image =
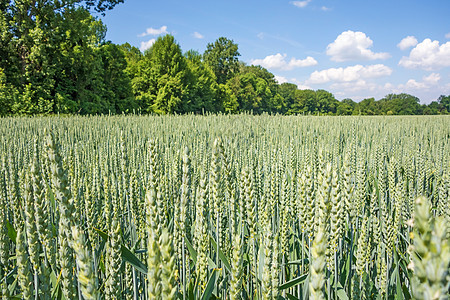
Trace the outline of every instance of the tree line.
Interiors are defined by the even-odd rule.
[[[239,60],[238,44],[224,36],[208,44],[203,54],[193,50],[184,52],[171,34],[162,36],[144,53],[129,44],[118,45],[105,40],[106,27],[95,14],[102,14],[124,0],[112,0],[18,1],[0,0],[0,115],[50,114],[54,113],[71,114],[145,113],[172,114],[217,112],[228,113],[250,112],[256,113],[351,115],[386,115],[446,114],[450,112],[450,96],[442,96],[428,105],[421,105],[417,97],[407,94],[390,94],[377,101],[373,98],[366,99],[358,103],[350,99],[338,101],[331,92],[323,90],[300,90],[295,84],[287,83],[278,84],[274,75],[261,66],[248,65]]]

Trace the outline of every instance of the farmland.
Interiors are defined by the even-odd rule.
[[[126,116],[0,118],[0,274],[1,296],[6,298],[46,299],[284,299],[448,299],[449,275],[450,116],[337,117],[245,115]]]

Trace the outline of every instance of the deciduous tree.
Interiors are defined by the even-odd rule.
[[[239,62],[238,57],[241,55],[238,51],[238,45],[231,40],[224,37],[221,37],[213,43],[209,43],[205,52],[204,53],[204,58],[205,62],[211,66],[216,76],[218,84],[223,84],[235,74],[239,69]]]

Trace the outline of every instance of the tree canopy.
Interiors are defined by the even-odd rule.
[[[207,64],[211,66],[216,76],[218,84],[223,84],[232,77],[238,71],[239,67],[239,62],[238,57],[241,55],[238,51],[238,45],[231,40],[224,37],[220,37],[213,43],[209,43],[206,50],[204,54],[204,60]]]
[[[74,114],[97,114],[138,112],[160,114],[217,112],[232,113],[247,112],[256,113],[351,115],[356,114],[366,115],[445,114],[450,113],[450,96],[443,95],[428,105],[421,105],[417,97],[407,94],[390,94],[379,100],[369,98],[357,103],[350,99],[338,101],[331,92],[323,90],[300,90],[295,84],[287,83],[278,84],[273,74],[261,66],[248,65],[239,60],[239,46],[232,40],[222,36],[207,45],[203,54],[193,50],[184,51],[171,34],[160,36],[152,46],[143,53],[137,48],[127,43],[118,45],[105,40],[106,27],[96,15],[105,13],[124,0],[56,0],[16,1],[0,0],[0,111],[0,115],[65,113]]]
[[[126,65],[123,53],[114,45],[105,41],[106,28],[100,20],[92,15],[88,9],[93,6],[95,11],[103,12],[121,1],[1,1],[0,30],[0,52],[3,58],[0,62],[3,92],[8,91],[9,97],[2,108],[2,114],[73,113],[102,113],[122,111],[126,106],[118,102],[130,101],[129,79],[124,72]],[[114,85],[108,84],[114,81]]]

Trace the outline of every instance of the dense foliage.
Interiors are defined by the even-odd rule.
[[[133,101],[129,81],[124,72],[126,62],[123,54],[116,45],[104,42],[106,27],[89,13],[88,7],[93,7],[100,12],[110,8],[120,1],[72,1],[0,1],[1,10],[0,15],[0,114],[70,113],[99,113],[107,111],[123,111],[130,105],[126,102]]]
[[[184,53],[171,35],[162,36],[144,53],[128,44],[118,45],[105,41],[106,28],[99,18],[90,14],[102,14],[124,0],[112,0],[18,1],[0,0],[0,116],[13,115],[62,113],[67,114],[108,114],[137,112],[162,114],[215,112],[236,113],[240,112],[296,114],[361,115],[396,114],[446,114],[450,111],[449,96],[443,96],[428,105],[420,105],[418,98],[408,94],[390,95],[378,101],[372,98],[356,103],[348,98],[338,102],[330,92],[322,90],[299,90],[296,85],[288,83],[278,84],[272,74],[260,66],[248,66],[239,61],[238,45],[224,36],[209,44],[203,54],[191,50]]]
[[[254,116],[250,115],[188,116],[121,116],[0,118],[0,297],[11,299],[110,299],[279,299],[406,299],[448,299],[450,251],[449,235],[450,213],[450,116],[366,117]]]

